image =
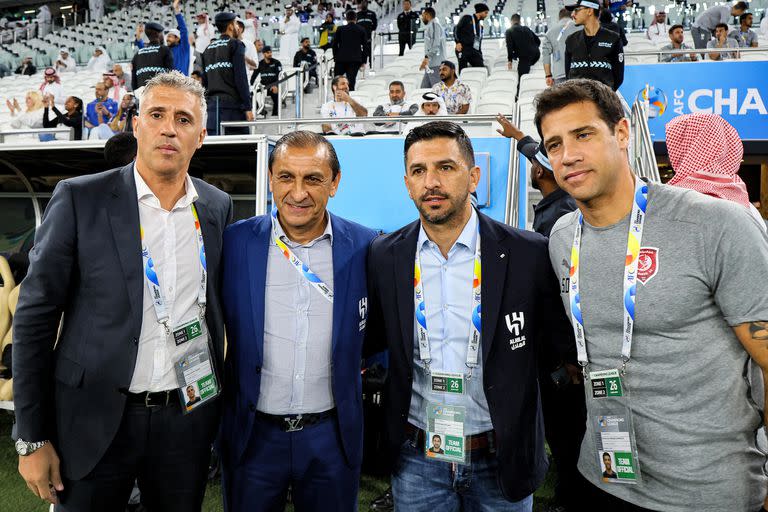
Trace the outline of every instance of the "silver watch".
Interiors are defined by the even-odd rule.
[[[36,442],[27,442],[20,438],[19,437],[15,444],[16,452],[21,456],[26,456],[30,455],[36,451],[44,446],[48,442],[47,440]]]

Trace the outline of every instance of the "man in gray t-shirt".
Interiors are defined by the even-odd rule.
[[[768,361],[768,237],[743,206],[688,191],[653,183],[647,185],[647,203],[641,241],[635,251],[637,264],[632,345],[622,382],[628,399],[614,400],[593,397],[591,383],[586,383],[587,429],[580,452],[579,471],[603,494],[646,509],[677,512],[693,510],[752,512],[761,509],[768,484],[764,468],[767,456],[756,447],[756,432],[763,422],[746,375],[750,354],[765,373]],[[636,178],[630,168],[626,153],[630,133],[619,102],[602,84],[568,82],[538,96],[536,120],[559,185],[575,199],[580,209],[559,219],[552,231],[549,246],[551,263],[561,283],[562,303],[573,320],[570,304],[574,235],[580,212],[584,218],[578,261],[579,300],[589,372],[621,368],[624,311],[623,282]],[[598,441],[607,442],[598,429],[600,415],[622,413],[622,402],[631,408],[640,478],[635,486],[604,477],[605,465]],[[598,511],[603,502],[599,498],[586,500]]]
[[[732,17],[737,16],[741,16],[747,9],[747,4],[743,1],[739,1],[732,6],[726,5],[714,6],[709,8],[697,15],[694,22],[691,27],[691,33],[696,48],[701,49],[705,48],[707,43],[711,38],[717,24],[728,24]]]

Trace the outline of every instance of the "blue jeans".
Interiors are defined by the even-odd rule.
[[[498,483],[497,469],[498,465],[495,456],[483,450],[477,450],[468,455],[471,460],[470,465],[454,465],[447,462],[428,460],[412,441],[408,439],[401,448],[400,457],[396,471],[392,474],[392,487],[396,512],[471,512],[532,512],[533,495],[516,502],[507,501],[503,496]]]

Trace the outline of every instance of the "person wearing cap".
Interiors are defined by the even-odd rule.
[[[601,26],[599,19],[600,11],[600,5],[594,0],[579,0],[564,7],[572,12],[572,17],[576,25],[582,26],[583,30],[573,33],[566,39],[565,50],[565,71],[567,79],[586,78],[600,81],[616,91],[623,82],[624,76],[624,54],[620,36],[616,32],[610,31]]]
[[[724,24],[729,25],[733,17],[739,17],[747,11],[748,7],[747,3],[743,1],[739,1],[732,5],[727,4],[711,6],[697,15],[691,27],[691,34],[696,49],[703,49],[707,47],[707,43],[711,40],[718,24]]]
[[[412,5],[410,0],[402,0],[403,11],[397,15],[396,21],[398,32],[399,56],[404,56],[405,47],[412,48],[415,41],[416,33],[418,29],[419,14],[411,10]]]
[[[468,114],[472,99],[471,89],[457,78],[455,66],[451,61],[445,60],[440,65],[439,71],[440,81],[432,88],[432,92],[436,93],[442,97],[450,115]]]
[[[566,80],[564,60],[565,48],[565,43],[569,35],[583,28],[576,25],[571,18],[570,11],[562,7],[559,12],[559,19],[556,25],[548,30],[542,42],[541,52],[545,74],[545,81],[548,87],[562,82]]]
[[[424,25],[424,58],[420,64],[419,71],[425,71],[420,88],[430,88],[437,84],[439,80],[439,66],[441,62],[445,60],[445,46],[446,40],[444,28],[440,23],[436,16],[436,11],[431,7],[427,7],[423,9],[421,18]]]
[[[280,41],[280,48],[281,56],[289,62],[298,50],[299,44],[299,33],[301,26],[301,22],[294,12],[293,7],[289,5],[286,8],[284,17],[279,20],[279,28],[281,36]]]
[[[311,47],[310,39],[307,37],[302,38],[300,48],[293,57],[293,67],[299,68],[303,64],[307,67],[315,66],[317,62],[316,52]],[[319,81],[316,67],[308,72],[310,80],[314,80],[315,85],[319,85]],[[310,89],[310,83],[308,82],[304,90],[305,93],[308,93]]]
[[[208,109],[207,130],[209,135],[218,135],[221,121],[253,121],[253,116],[248,78],[246,73],[245,54],[245,46],[238,38],[240,34],[240,26],[234,13],[228,12],[217,13],[214,20],[220,36],[209,44],[202,56],[203,72],[203,83],[206,89],[208,98]],[[230,129],[225,133],[248,133],[247,127],[238,129]]]
[[[550,262],[561,283],[562,306],[571,317],[586,386],[587,419],[578,468],[591,485],[582,490],[582,502],[592,510],[719,511],[759,511],[764,506],[768,477],[763,469],[768,459],[758,443],[757,431],[765,422],[765,413],[755,405],[755,390],[747,377],[748,364],[756,364],[768,375],[768,239],[762,228],[742,205],[643,179],[633,171],[627,152],[633,135],[619,98],[610,88],[594,80],[570,80],[537,96],[535,120],[559,185],[575,199],[579,210],[558,219],[549,240]],[[734,152],[722,160],[737,167],[742,149],[729,144],[721,148],[724,127],[710,119],[675,126],[676,117],[666,126],[667,141],[675,127],[681,131],[671,138],[686,145],[683,151],[669,153],[676,171],[696,170],[725,181],[714,153]],[[602,480],[602,452],[612,451],[617,479]],[[693,140],[701,152],[685,150]]]
[[[170,71],[174,69],[174,57],[172,52],[164,43],[163,35],[164,27],[160,24],[156,22],[150,22],[145,24],[144,31],[149,41],[148,45],[143,45],[143,40],[138,50],[134,55],[132,61],[132,75],[131,86],[134,91],[143,86],[153,77],[159,73]]]
[[[282,69],[282,65],[279,60],[273,58],[272,54],[272,50],[270,46],[263,47],[263,58],[259,63],[258,67],[254,73],[259,79],[261,84],[266,88],[268,96],[272,99],[272,115],[275,116],[278,114],[279,103],[281,100],[279,97],[279,89],[277,83],[280,77],[279,76]]]
[[[365,30],[367,37],[366,41],[363,47],[363,66],[366,62],[372,67],[372,42],[373,32],[377,30],[378,24],[376,13],[368,8],[368,0],[362,0],[359,5],[359,8],[357,14],[357,24]]]
[[[166,31],[166,43],[173,56],[174,69],[185,75],[189,75],[190,69],[190,48],[188,31],[185,20],[180,8],[180,0],[174,0],[173,5],[174,14],[177,22],[177,28]]]
[[[338,76],[345,75],[349,83],[349,90],[354,91],[355,89],[357,75],[363,63],[365,41],[367,36],[365,30],[356,23],[357,15],[355,11],[350,10],[345,13],[347,24],[337,28],[332,44],[332,48],[335,62],[334,67],[334,75]]]
[[[482,52],[482,42],[484,31],[483,20],[486,19],[489,13],[489,7],[483,3],[478,3],[474,5],[475,15],[466,15],[462,16],[455,28],[454,35],[456,45],[455,49],[459,65],[459,73],[466,67],[481,67],[484,65]]]
[[[77,64],[75,60],[71,55],[69,49],[65,47],[62,47],[59,52],[59,56],[54,64],[54,67],[57,73],[61,74],[67,72],[76,72]]]
[[[66,99],[66,95],[59,76],[54,68],[49,67],[44,70],[44,80],[39,89],[43,97],[44,98],[48,96],[52,97],[56,105],[63,105]]]
[[[657,44],[667,43],[670,26],[667,19],[667,14],[662,7],[655,14],[653,23],[650,25],[646,31],[646,38]]]

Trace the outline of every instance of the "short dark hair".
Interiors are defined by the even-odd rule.
[[[752,13],[748,12],[745,12],[739,16],[739,19],[740,23],[745,21],[749,16],[752,16]]]
[[[333,145],[322,135],[312,132],[304,130],[299,130],[288,133],[280,138],[276,143],[268,159],[268,169],[271,174],[276,155],[281,148],[302,148],[315,147],[321,145],[325,147],[328,157],[329,163],[332,173],[332,179],[336,179],[340,170],[340,166],[337,154]]]
[[[332,79],[331,86],[332,91],[333,89],[333,88],[337,86],[339,82],[342,78],[347,80],[349,79],[345,76],[347,75],[337,75]]]
[[[514,22],[519,22],[521,19],[521,15],[516,13],[511,16],[511,21]]]
[[[106,161],[110,168],[121,167],[127,165],[135,159],[137,152],[137,142],[133,133],[125,132],[121,132],[114,135],[107,140],[104,146],[103,154]],[[126,122],[132,121],[129,117]]]
[[[302,43],[306,40],[309,41],[309,37],[304,37],[299,41]]]
[[[535,99],[536,112],[534,120],[540,137],[544,140],[541,129],[542,120],[548,114],[575,103],[590,102],[596,106],[600,117],[612,131],[621,119],[625,117],[623,105],[617,94],[608,86],[598,81],[587,79],[573,79],[547,89],[538,94]]]
[[[456,141],[460,151],[470,167],[475,166],[474,153],[472,143],[470,139],[462,128],[456,123],[445,121],[433,121],[420,126],[416,127],[411,130],[405,138],[404,147],[404,159],[407,160],[407,155],[411,146],[418,142],[440,138],[447,138]]]
[[[570,18],[571,13],[568,9],[564,8],[561,8],[559,12],[559,19],[568,18]]]
[[[683,25],[679,24],[674,24],[676,25],[673,25],[669,28],[668,33],[670,36],[673,32],[673,31],[679,28],[684,30],[684,29]]]
[[[747,3],[743,1],[740,1],[733,5],[733,9],[744,11],[745,11],[749,8],[748,7]]]
[[[436,13],[434,9],[435,8],[429,7],[425,7],[422,12],[428,14],[431,18],[435,18],[436,17]]]
[[[76,112],[78,112],[82,113],[83,111],[83,104],[84,106],[82,99],[76,96],[71,96],[72,99],[75,104],[75,108]]]
[[[729,27],[727,24],[723,23],[718,23],[717,25],[716,23],[715,30],[719,29],[717,28],[722,28],[726,30],[727,33],[729,29]]]
[[[608,457],[610,460],[611,456],[610,453],[606,452],[603,452],[602,457],[603,458]]]
[[[436,438],[441,441],[442,441],[442,439],[440,435],[438,434],[433,434],[432,439],[433,442],[435,439]]]
[[[399,86],[400,86],[403,91],[405,91],[405,88],[403,82],[398,80],[394,80],[389,83],[389,87],[394,86],[392,85]]]
[[[357,19],[357,15],[355,11],[351,10],[350,10],[345,13],[345,19],[348,21],[356,21]]]
[[[220,34],[224,34],[226,31],[228,26],[232,23],[234,23],[234,20],[232,20],[228,21],[214,22],[215,25]]]
[[[202,77],[202,75],[201,71],[197,70],[193,70],[190,75],[191,76],[197,76]]]

